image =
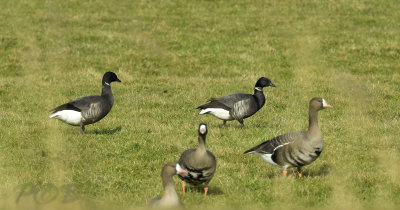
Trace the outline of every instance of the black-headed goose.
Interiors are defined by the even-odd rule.
[[[254,154],[260,156],[268,163],[279,166],[283,169],[283,175],[286,176],[288,167],[297,167],[299,176],[302,177],[301,167],[309,164],[316,160],[322,152],[323,146],[323,138],[322,133],[318,125],[318,111],[327,108],[334,108],[326,102],[324,98],[316,97],[311,100],[309,106],[309,127],[307,131],[300,131],[287,133],[266,141],[259,145],[252,148],[243,154]]]
[[[249,94],[239,93],[232,94],[225,96],[217,98],[212,98],[209,103],[202,105],[196,108],[201,110],[199,114],[211,114],[219,119],[223,120],[223,125],[225,125],[227,121],[235,120],[239,121],[242,127],[244,127],[244,123],[243,119],[250,117],[263,107],[265,103],[265,97],[263,92],[263,88],[268,86],[275,87],[275,85],[268,78],[262,77],[256,82],[253,95]]]
[[[206,150],[205,141],[208,130],[206,124],[202,123],[199,126],[198,134],[199,133],[198,139],[199,145],[197,149],[189,149],[183,152],[178,163],[184,170],[188,171],[188,174],[182,174],[178,175],[182,182],[182,188],[184,194],[185,192],[185,182],[189,184],[197,186],[204,185],[204,194],[207,195],[208,188],[208,184],[213,177],[216,169],[216,160],[214,155],[210,151]]]
[[[182,169],[179,165],[180,164],[170,162],[170,163],[165,164],[162,170],[161,174],[164,190],[162,197],[157,197],[152,200],[151,201],[149,205],[152,207],[159,208],[170,208],[183,207],[183,203],[180,200],[175,189],[173,181],[173,176],[177,174],[187,174],[187,171]]]
[[[55,118],[60,120],[68,124],[76,126],[80,126],[80,131],[82,134],[85,130],[85,125],[91,124],[96,122],[100,120],[106,116],[110,111],[113,105],[114,101],[114,97],[110,87],[111,82],[121,82],[118,78],[116,74],[112,72],[106,72],[103,77],[102,82],[102,93],[99,97],[98,95],[92,96],[87,96],[79,98],[65,104],[59,106],[53,109],[53,113],[48,118]]]

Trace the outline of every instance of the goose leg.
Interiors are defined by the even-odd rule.
[[[208,190],[208,186],[205,186],[204,189],[204,194],[206,197]]]
[[[223,120],[223,128],[226,124],[226,120]]]
[[[240,121],[241,127],[242,128],[244,128],[244,123],[243,119],[238,119],[239,123]]]
[[[81,122],[80,125],[80,134],[84,134],[85,132],[85,128],[83,122]]]
[[[184,195],[185,193],[185,183],[186,182],[182,181],[182,189]]]
[[[287,170],[283,170],[283,176],[285,176],[286,178],[287,174]]]
[[[301,168],[299,166],[297,169],[299,177],[302,178],[303,177]]]

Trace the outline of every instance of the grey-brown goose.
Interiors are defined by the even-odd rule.
[[[102,84],[102,95],[88,96],[78,98],[72,101],[57,107],[52,110],[54,112],[48,117],[58,119],[68,124],[76,126],[80,126],[80,131],[82,134],[85,130],[85,125],[91,124],[96,122],[100,120],[106,116],[110,111],[113,105],[114,101],[114,97],[110,87],[111,82],[121,82],[118,78],[116,74],[112,72],[107,72],[103,75]]]
[[[297,167],[299,176],[302,177],[301,167],[309,164],[316,160],[322,152],[323,146],[323,138],[322,133],[318,125],[318,111],[327,108],[334,108],[328,104],[323,98],[318,97],[311,99],[309,106],[309,127],[307,131],[300,131],[287,133],[266,141],[259,145],[252,148],[243,154],[254,154],[260,156],[268,163],[279,166],[283,169],[283,175],[286,176],[288,167]]]
[[[250,117],[263,107],[265,103],[265,97],[263,93],[263,88],[269,86],[276,87],[268,78],[262,77],[256,82],[253,95],[249,94],[239,93],[232,94],[225,96],[217,98],[212,98],[209,103],[202,105],[196,108],[201,110],[199,114],[211,114],[219,119],[223,120],[223,125],[225,125],[227,121],[235,120],[239,121],[242,127],[244,127],[244,119]]]
[[[173,181],[173,176],[177,174],[187,174],[187,171],[183,170],[179,165],[180,164],[170,162],[170,163],[165,164],[162,170],[161,174],[164,190],[162,197],[157,197],[151,200],[150,204],[149,205],[153,207],[160,208],[170,208],[183,207],[183,203],[180,200],[175,189]]]
[[[205,142],[207,133],[208,132],[206,124],[202,123],[199,126],[198,134],[199,133],[198,139],[199,145],[197,149],[189,149],[183,152],[178,163],[185,170],[189,173],[185,175],[178,175],[182,182],[182,190],[185,194],[185,182],[189,184],[197,186],[204,185],[204,194],[207,195],[208,188],[208,184],[213,177],[216,169],[216,160],[214,155],[210,151],[206,150]]]

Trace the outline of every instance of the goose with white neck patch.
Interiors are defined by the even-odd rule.
[[[225,96],[217,98],[212,98],[209,103],[202,105],[196,108],[201,110],[199,114],[211,114],[219,119],[223,120],[223,125],[225,125],[227,121],[235,120],[239,121],[242,127],[244,127],[244,119],[250,117],[263,107],[265,103],[265,97],[263,92],[263,88],[268,86],[272,87],[276,87],[269,78],[262,77],[256,82],[253,95],[249,94],[239,93],[232,94]]]
[[[116,74],[112,72],[107,72],[103,75],[102,84],[102,95],[88,96],[78,98],[72,101],[57,107],[52,110],[54,112],[48,117],[58,119],[68,124],[75,126],[80,126],[80,131],[82,134],[85,130],[85,125],[91,124],[96,122],[100,120],[106,116],[110,111],[113,105],[114,101],[114,97],[110,87],[111,82],[121,82],[118,78]]]
[[[300,131],[287,133],[276,137],[266,141],[257,146],[254,147],[244,153],[245,154],[254,154],[261,157],[268,163],[279,166],[283,169],[283,175],[287,176],[287,169],[291,167],[297,167],[299,176],[302,177],[302,172],[301,167],[309,164],[316,160],[321,154],[323,147],[323,138],[322,133],[318,125],[318,111],[327,108],[334,108],[326,102],[324,98],[317,97],[312,99],[311,100],[309,106],[309,127],[307,131]]]
[[[177,174],[181,174],[183,175],[188,173],[187,171],[182,169],[179,164],[170,162],[170,163],[165,164],[162,170],[161,174],[164,191],[162,197],[157,197],[152,200],[151,200],[149,205],[152,207],[159,208],[173,208],[182,207],[184,206],[182,202],[180,200],[175,189],[173,181],[173,176]]]

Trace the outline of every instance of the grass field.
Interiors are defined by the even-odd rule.
[[[197,146],[197,127],[200,122],[208,123],[209,130],[207,146],[217,157],[217,172],[209,187],[209,197],[194,189],[185,195],[179,191],[180,181],[175,176],[176,190],[187,208],[283,209],[398,209],[400,204],[400,143],[399,139],[400,97],[400,5],[396,0],[302,1],[102,1],[51,1],[29,0],[12,1],[0,0],[0,209],[131,209],[145,207],[150,200],[162,193],[160,171],[165,162],[178,160],[182,151]],[[324,97],[335,109],[321,111],[319,115],[320,126],[325,138],[324,150],[319,159],[303,169],[306,177],[299,179],[292,168],[287,178],[281,177],[281,170],[252,155],[241,155],[244,151],[263,141],[285,132],[306,129],[308,125],[308,101],[315,96]],[[49,109],[78,97],[101,93],[101,76],[107,71],[114,71],[123,82],[112,84],[115,100],[114,107],[107,117],[98,123],[86,127],[87,134],[79,135],[79,129],[48,118]],[[264,89],[267,103],[257,114],[245,121],[246,129],[240,129],[238,122],[228,122],[228,126],[221,128],[222,121],[210,116],[199,116],[195,108],[211,98],[237,92],[252,93],[255,82],[261,76],[269,77],[277,87]],[[75,186],[75,193],[80,198],[72,202],[62,202],[65,197],[64,185]],[[38,188],[38,193],[20,196],[21,185],[30,183]],[[39,203],[53,195],[46,194],[49,184],[60,191],[56,199],[46,204]]]

